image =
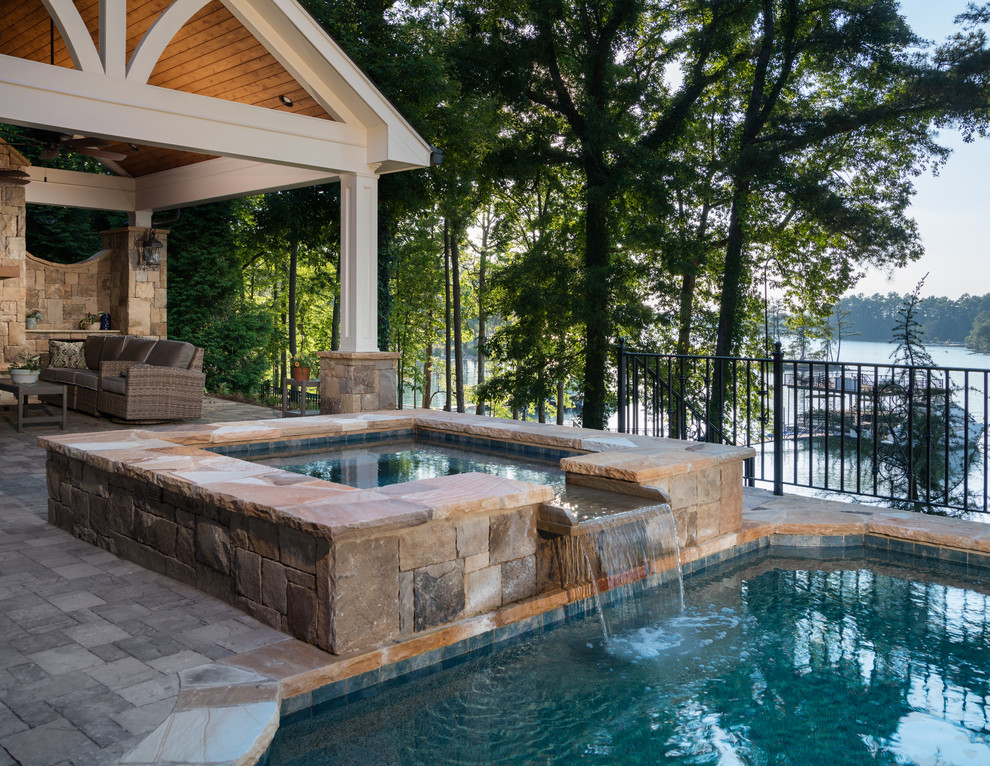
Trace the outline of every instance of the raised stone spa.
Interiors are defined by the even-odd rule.
[[[360,490],[233,457],[374,442],[394,435],[427,437],[433,442],[479,445],[527,460],[551,457],[559,460],[569,484],[661,501],[669,496],[681,546],[702,549],[706,542],[740,533],[742,522],[742,462],[752,450],[422,410],[412,410],[47,437],[39,440],[48,452],[49,520],[80,538],[230,602],[265,623],[337,655],[387,645],[467,618],[537,599],[546,606],[583,598],[588,590],[553,581],[541,556],[541,535],[570,533],[553,527],[553,490],[547,486],[471,472]]]

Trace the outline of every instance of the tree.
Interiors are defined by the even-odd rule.
[[[669,3],[659,8],[633,0],[584,0],[572,3],[561,0],[491,0],[463,9],[472,33],[470,51],[477,83],[495,89],[516,118],[513,125],[517,153],[524,152],[533,164],[567,165],[580,174],[583,187],[583,254],[571,293],[583,331],[584,426],[605,428],[607,391],[605,380],[610,337],[616,327],[617,279],[629,254],[616,246],[621,196],[630,180],[653,166],[656,156],[662,157],[685,130],[691,110],[709,84],[724,76],[733,60],[728,54],[715,61],[715,52],[724,53],[731,39],[727,32],[749,16],[746,2]],[[664,66],[680,63],[685,77],[676,87],[662,78]]]
[[[267,365],[266,352],[277,332],[269,312],[244,298],[243,270],[238,257],[234,223],[244,217],[245,201],[235,201],[190,208],[171,228],[169,239],[169,289],[168,320],[170,336],[204,347],[204,369],[207,390],[230,391],[246,394],[257,393]]]
[[[967,348],[976,351],[985,353],[990,351],[990,312],[984,311],[978,315],[973,324],[971,332],[966,337],[965,344]]]

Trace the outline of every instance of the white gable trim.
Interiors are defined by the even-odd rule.
[[[72,0],[41,0],[53,19],[73,61],[77,70],[92,72],[104,72],[100,55],[95,46],[87,28]]]
[[[0,55],[0,121],[67,131],[114,140],[174,148],[192,152],[333,171],[368,172],[366,132],[360,127],[190,94]]]
[[[146,83],[165,49],[181,28],[211,0],[174,0],[170,6],[160,15],[146,32],[133,53],[127,68],[126,79],[140,83]]]

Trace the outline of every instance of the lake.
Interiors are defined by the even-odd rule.
[[[977,353],[960,346],[933,345],[926,345],[929,354],[937,365],[946,367],[990,370],[990,354]],[[873,364],[892,364],[891,355],[897,345],[893,343],[847,340],[843,340],[840,348],[839,361],[848,362],[859,362]]]

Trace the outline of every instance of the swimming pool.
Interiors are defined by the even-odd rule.
[[[333,450],[262,458],[259,462],[293,472],[362,489],[370,489],[405,482],[471,472],[487,473],[505,478],[555,486],[564,485],[564,473],[557,462],[532,458],[506,457],[480,450],[470,450],[447,445],[441,446],[408,439],[356,447],[342,447]]]
[[[594,613],[485,656],[473,655],[430,676],[397,685],[376,696],[284,721],[269,752],[271,766],[315,764],[571,764],[796,764],[933,763],[973,766],[990,762],[990,700],[988,588],[968,571],[900,564],[894,555],[857,552],[833,559],[766,557],[688,581],[684,612],[663,592],[657,592],[651,621],[628,626],[618,639],[605,644]]]

